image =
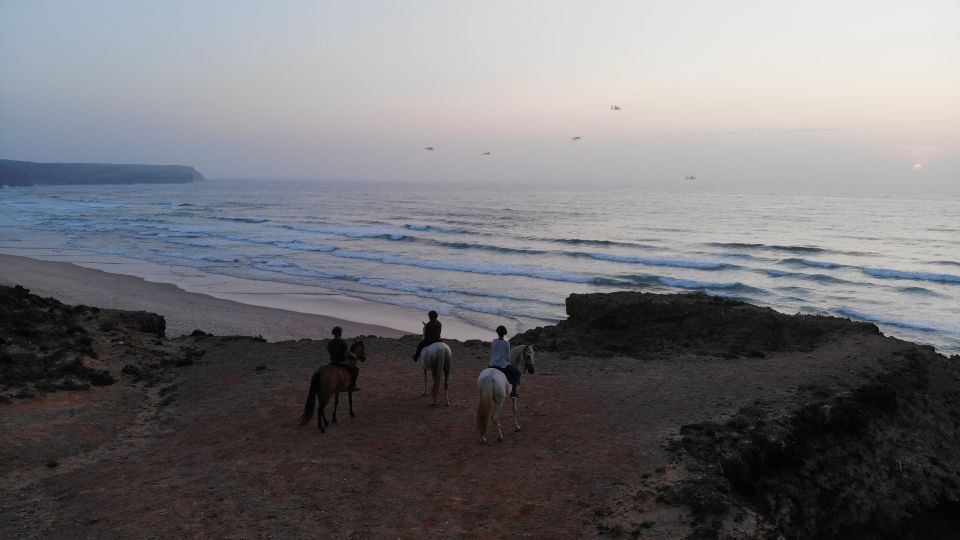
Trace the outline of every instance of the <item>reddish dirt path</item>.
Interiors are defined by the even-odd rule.
[[[450,407],[432,407],[422,395],[422,375],[408,359],[415,340],[369,339],[355,404],[357,418],[348,418],[345,395],[335,424],[325,435],[317,432],[315,423],[297,427],[311,374],[319,364],[323,342],[304,341],[270,344],[244,339],[199,338],[195,345],[208,351],[198,364],[178,370],[171,382],[145,389],[128,383],[0,406],[3,432],[17,434],[0,454],[0,537],[330,537],[353,538],[494,537],[573,538],[598,536],[598,523],[609,518],[627,525],[654,516],[656,522],[644,535],[673,537],[685,515],[674,509],[654,509],[640,517],[630,500],[645,479],[670,467],[663,445],[682,424],[722,416],[756,399],[787,400],[802,371],[804,380],[830,384],[851,377],[850,362],[837,369],[832,361],[843,349],[802,363],[790,355],[758,361],[685,358],[643,361],[626,358],[587,362],[538,353],[536,375],[525,377],[520,404],[521,433],[513,433],[510,409],[504,412],[505,442],[480,445],[475,430],[475,379],[486,363],[487,349],[451,342],[454,358]],[[44,464],[52,457],[60,464],[52,469]]]

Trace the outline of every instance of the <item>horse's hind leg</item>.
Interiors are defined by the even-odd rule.
[[[444,373],[444,394],[445,402],[446,406],[450,406],[450,403],[448,391],[448,383],[449,379],[450,365],[449,361],[445,364]]]
[[[349,414],[351,418],[355,417],[355,412],[354,414],[352,403],[352,391],[348,391]]]
[[[501,417],[503,401],[501,399],[500,401],[496,401],[493,416],[497,431],[498,435],[497,438],[497,442],[502,442],[504,439],[502,431],[501,421]]]
[[[512,400],[512,405],[513,417],[515,424],[515,431],[520,432],[521,430],[518,421],[518,397],[514,397]]]
[[[321,402],[318,406],[318,429],[321,433],[325,433],[326,429],[325,430],[325,425],[327,421],[325,414],[325,403]]]
[[[339,392],[335,392],[332,420],[335,425],[337,422],[337,413],[339,398]]]
[[[422,395],[423,396],[427,396],[427,370],[425,367],[423,373],[424,387]]]

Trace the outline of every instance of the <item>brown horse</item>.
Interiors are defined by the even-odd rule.
[[[340,393],[346,391],[348,395],[350,418],[355,416],[352,405],[351,372],[347,369],[333,364],[329,364],[321,367],[313,374],[305,407],[300,420],[300,426],[308,423],[313,417],[314,400],[318,400],[318,428],[320,432],[325,432],[329,423],[325,415],[325,408],[329,401],[331,396],[334,396],[334,402],[332,418],[333,423],[337,423],[337,411]],[[362,341],[355,341],[350,345],[350,350],[360,361],[365,361],[365,348]],[[353,366],[357,364],[349,357],[346,361]]]

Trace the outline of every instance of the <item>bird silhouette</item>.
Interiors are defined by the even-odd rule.
[[[427,151],[434,151],[434,147],[433,146],[429,146],[424,148]]]
[[[581,139],[581,137],[579,136],[578,136],[571,137],[571,140],[574,141],[580,141]]]
[[[490,153],[492,152],[484,152],[480,155],[487,156],[493,155]]]
[[[610,108],[610,110],[617,111],[621,110],[621,107],[617,105],[611,105]]]

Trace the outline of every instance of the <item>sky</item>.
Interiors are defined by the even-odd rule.
[[[195,165],[207,178],[356,180],[507,184],[511,183],[643,185],[682,182],[690,174],[706,185],[949,188],[960,184],[960,1],[702,1],[698,0],[568,1],[240,1],[168,0],[164,2],[0,0],[0,158],[50,162],[166,163]]]

